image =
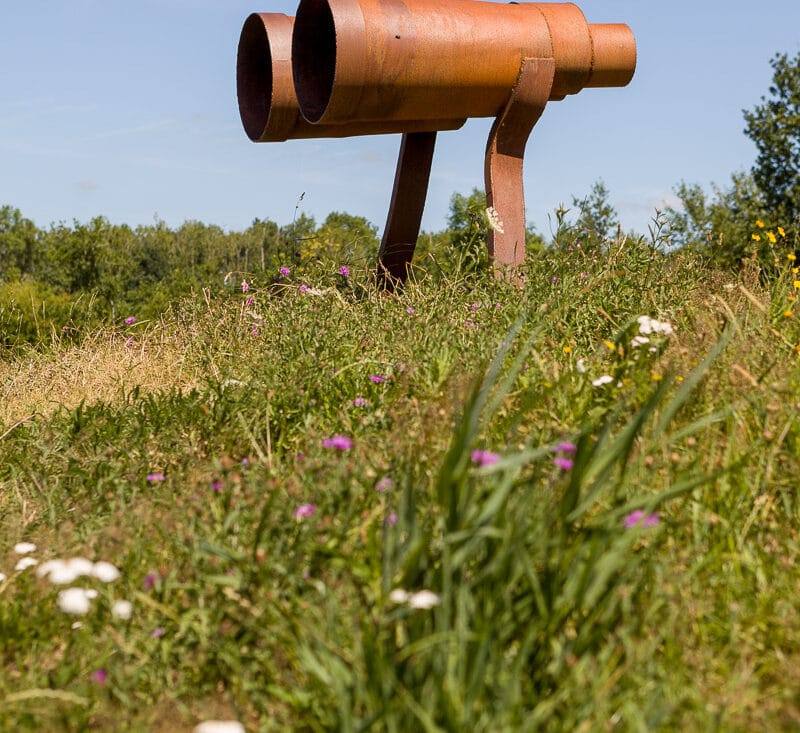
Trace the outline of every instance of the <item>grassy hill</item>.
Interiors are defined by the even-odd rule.
[[[186,297],[159,320],[140,320],[9,354],[0,361],[0,729],[189,731],[201,719],[237,719],[250,730],[778,730],[800,726],[800,615],[798,608],[800,429],[800,327],[795,310],[800,281],[788,258],[769,282],[753,270],[735,276],[717,271],[691,252],[666,255],[642,242],[622,238],[600,253],[574,245],[546,251],[527,266],[521,288],[485,275],[426,276],[393,296],[374,289],[368,272],[339,273],[336,262],[249,292]]]

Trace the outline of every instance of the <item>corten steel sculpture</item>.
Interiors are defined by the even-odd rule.
[[[495,117],[486,148],[484,171],[487,201],[503,224],[489,229],[488,254],[497,267],[516,266],[525,260],[525,216],[522,175],[524,150],[531,131],[548,101],[561,99],[586,87],[625,86],[632,78],[636,62],[635,40],[627,25],[588,24],[579,8],[571,3],[513,3],[506,5],[474,0],[301,0],[295,19],[279,14],[253,14],[246,20],[240,38],[237,63],[237,86],[240,114],[247,135],[254,141],[280,141],[292,138],[333,137],[403,132],[388,218],[379,251],[379,272],[390,286],[406,278],[420,228],[437,131],[457,129],[470,117]]]

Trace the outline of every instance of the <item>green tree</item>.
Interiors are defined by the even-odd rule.
[[[590,243],[595,242],[601,244],[616,236],[619,225],[618,215],[610,200],[610,193],[602,180],[598,180],[593,185],[588,195],[581,199],[573,196],[572,205],[580,212],[575,225]]]
[[[786,54],[777,54],[770,62],[773,69],[773,82],[769,89],[769,98],[762,97],[761,103],[751,111],[743,110],[746,123],[745,134],[755,143],[758,153],[752,172],[754,182],[763,193],[766,206],[787,227],[796,228],[800,214],[800,51],[793,59]]]
[[[0,210],[0,282],[10,282],[18,280],[24,276],[34,276],[41,257],[38,245],[38,230],[31,221],[23,217],[19,210],[8,206],[2,206]]]

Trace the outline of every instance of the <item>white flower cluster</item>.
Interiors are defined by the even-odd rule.
[[[94,562],[82,557],[49,560],[40,564],[36,558],[29,556],[38,549],[34,543],[22,542],[14,545],[14,553],[23,555],[15,565],[15,571],[22,571],[37,565],[36,576],[55,585],[68,585],[83,577],[91,578],[109,584],[120,577],[120,571],[112,563],[105,561]],[[99,593],[93,588],[71,587],[58,592],[57,603],[60,610],[71,615],[85,615],[91,608],[91,603]],[[119,599],[112,604],[111,613],[113,618],[124,620],[130,619],[133,607],[130,601]],[[7,579],[6,574],[0,573],[0,583]]]
[[[485,213],[489,228],[500,234],[504,234],[503,223],[496,209],[492,206],[486,208]]]
[[[645,335],[658,334],[668,336],[673,334],[674,330],[672,325],[667,322],[654,319],[644,315],[638,317],[637,321],[639,324],[639,333]]]
[[[391,591],[389,595],[389,600],[396,604],[404,604],[413,609],[417,609],[428,610],[442,603],[439,595],[429,590],[423,590],[412,593],[400,588]]]

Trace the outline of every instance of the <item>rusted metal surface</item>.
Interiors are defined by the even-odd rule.
[[[401,133],[409,131],[448,130],[458,129],[464,124],[465,118],[460,119],[407,121],[381,120],[365,123],[318,125],[307,122],[300,113],[292,79],[291,56],[291,43],[294,18],[278,13],[253,13],[246,20],[241,31],[237,55],[237,94],[240,117],[246,133],[253,142],[281,142],[289,139],[330,137],[335,138],[362,135]]]
[[[246,133],[253,141],[279,141],[292,138],[345,136],[403,132],[390,208],[379,255],[379,278],[390,287],[405,279],[419,232],[437,131],[456,129],[469,117],[496,117],[486,148],[484,171],[488,204],[502,223],[491,228],[488,244],[490,260],[502,267],[522,264],[525,256],[525,214],[522,176],[525,145],[546,104],[589,87],[625,86],[632,78],[637,61],[634,35],[625,24],[588,24],[581,10],[572,3],[496,3],[477,0],[300,0],[296,18],[271,13],[251,14],[242,29],[237,60],[237,88],[240,113]]]
[[[418,237],[425,203],[436,137],[436,132],[412,132],[403,135],[396,171],[390,208],[379,251],[378,274],[379,280],[390,289],[406,280]]]

